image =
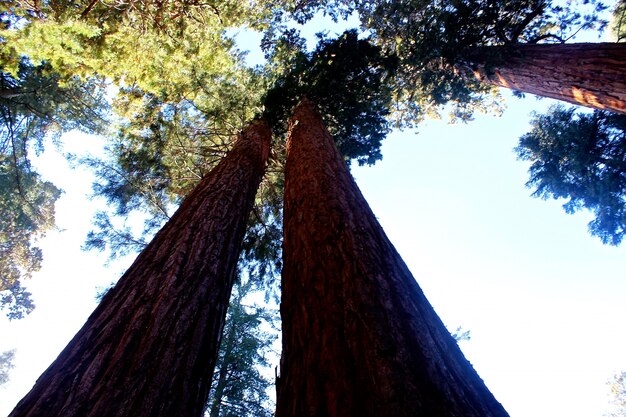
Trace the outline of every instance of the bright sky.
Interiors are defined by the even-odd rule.
[[[465,354],[512,417],[600,417],[607,410],[608,390],[605,383],[615,372],[626,369],[626,247],[607,247],[586,232],[590,214],[566,215],[558,202],[533,199],[525,186],[527,164],[517,161],[512,150],[519,136],[528,129],[528,112],[547,108],[550,100],[510,99],[503,117],[485,116],[465,125],[448,125],[443,121],[430,121],[416,133],[411,131],[392,134],[383,145],[384,160],[374,166],[352,170],[366,198],[432,304],[451,330],[460,325],[471,332],[472,339],[460,344]],[[86,200],[92,180],[87,172],[68,169],[60,155],[48,151],[40,163],[42,174],[66,190],[57,205],[58,231],[50,233],[41,245],[44,251],[44,266],[27,285],[38,307],[27,319],[10,322],[0,316],[0,351],[17,348],[16,363],[9,383],[0,388],[0,416],[7,415],[84,322],[95,305],[95,292],[120,276],[128,260],[104,268],[104,255],[80,251],[96,203]],[[102,142],[95,138],[68,135],[65,139],[68,148],[78,153],[98,149]]]

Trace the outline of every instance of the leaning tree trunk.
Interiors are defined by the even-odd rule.
[[[253,122],[240,136],[233,149],[200,183],[184,201],[178,210],[99,305],[83,327],[12,412],[11,417],[85,417],[200,416],[205,406],[246,223],[269,154],[270,128],[263,122]]]
[[[520,44],[512,46],[497,46],[477,48],[464,55],[463,62],[456,67],[464,75],[493,85],[560,100],[579,105],[622,113],[626,113],[626,43],[577,43],[572,44]]]
[[[277,389],[277,417],[381,417],[450,416],[477,417],[506,416],[506,412],[484,385],[426,299],[413,277],[384,233],[351,176],[313,104],[305,99],[295,110],[290,121],[285,179],[284,232],[281,318],[283,331],[283,353]]]

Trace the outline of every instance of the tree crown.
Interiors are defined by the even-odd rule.
[[[626,116],[604,111],[596,111],[592,113],[577,113],[575,109],[556,106],[547,115],[536,115],[532,122],[532,130],[520,138],[520,142],[516,150],[520,159],[530,161],[528,186],[535,189],[533,196],[544,198],[564,198],[569,200],[563,206],[566,212],[572,213],[584,207],[593,211],[596,217],[589,225],[590,232],[601,238],[603,242],[616,245],[621,242],[626,232]]]

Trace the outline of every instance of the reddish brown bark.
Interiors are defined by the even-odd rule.
[[[291,120],[287,146],[284,222],[282,301],[283,353],[278,384],[277,417],[381,417],[450,416],[476,417],[507,416],[506,412],[494,398],[468,362],[428,302],[411,274],[386,236],[349,173],[312,103],[305,100],[295,110]]]
[[[486,47],[475,50],[467,56],[464,64],[457,66],[459,70],[468,76],[493,85],[560,100],[579,105],[622,113],[626,113],[626,43],[580,43],[578,44],[522,44],[506,47]]]
[[[247,218],[268,157],[271,132],[265,122],[254,122],[245,130],[232,150],[200,183],[184,201],[178,210],[99,305],[83,327],[12,412],[11,417],[83,417],[200,416],[205,405]]]

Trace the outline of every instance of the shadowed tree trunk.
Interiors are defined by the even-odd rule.
[[[294,109],[288,137],[285,187],[282,301],[283,352],[280,376],[277,385],[277,417],[384,417],[449,416],[478,417],[507,416],[506,412],[484,385],[428,302],[411,274],[386,236],[353,180],[313,104],[306,99]]]
[[[55,361],[40,377],[34,387],[12,412],[11,416],[84,417],[201,416],[205,406],[246,223],[268,157],[271,133],[265,122],[255,121],[245,130],[227,156],[209,173],[183,202],[178,210],[99,305],[83,327]]]
[[[465,75],[493,85],[560,100],[579,105],[622,113],[626,113],[626,43],[575,43],[573,44],[519,44],[512,46],[495,46],[476,49],[464,56],[464,64],[456,66]]]

